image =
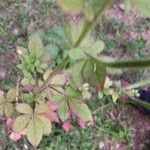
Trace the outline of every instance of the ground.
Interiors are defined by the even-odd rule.
[[[136,108],[132,106],[126,106],[121,104],[115,105],[111,103],[109,99],[102,101],[97,98],[93,98],[93,104],[90,105],[95,121],[93,125],[90,125],[83,130],[76,127],[70,132],[66,134],[63,130],[56,126],[55,129],[50,136],[43,139],[40,149],[61,149],[73,150],[82,149],[92,150],[98,149],[111,150],[124,150],[128,149],[139,150],[146,150],[150,145],[150,127],[149,129],[150,121],[150,117],[144,114]],[[26,46],[29,35],[37,31],[44,32],[48,32],[53,25],[64,25],[65,16],[56,5],[55,0],[2,0],[0,2],[0,71],[3,69],[8,71],[6,80],[0,81],[0,89],[6,90],[17,82],[17,76],[20,75],[16,66],[19,63],[16,51],[16,46]],[[105,54],[117,57],[122,59],[133,58],[145,58],[150,56],[150,45],[143,35],[145,35],[150,28],[150,18],[142,18],[136,10],[132,10],[132,12],[126,12],[124,6],[121,2],[117,2],[107,10],[102,17],[102,21],[98,23],[93,34],[97,39],[101,39],[106,43]],[[23,139],[17,143],[15,143],[2,133],[4,129],[0,126],[1,133],[0,140],[0,149],[26,149],[24,148],[32,149],[30,144],[25,145],[26,139]],[[150,75],[149,70],[125,70],[123,74],[114,78],[125,80],[132,83],[149,76]],[[1,124],[4,120],[0,120]]]

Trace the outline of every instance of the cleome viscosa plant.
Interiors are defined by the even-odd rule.
[[[68,13],[72,15],[82,14],[83,17],[78,21],[69,20],[66,25],[63,33],[64,37],[61,39],[62,31],[59,37],[60,41],[58,40],[52,44],[59,45],[65,52],[65,57],[60,58],[63,59],[54,65],[53,60],[54,62],[53,56],[50,52],[46,51],[42,41],[38,34],[34,34],[29,38],[29,42],[27,48],[21,47],[16,48],[21,62],[18,67],[22,72],[22,79],[14,89],[10,89],[7,93],[0,92],[0,116],[6,118],[6,125],[10,131],[10,137],[15,141],[19,140],[22,136],[26,136],[28,140],[34,147],[38,146],[44,135],[48,135],[51,133],[53,124],[57,123],[67,132],[73,127],[72,120],[76,120],[81,128],[84,128],[87,123],[93,124],[93,119],[92,114],[86,102],[91,99],[92,94],[91,94],[90,89],[94,90],[102,100],[104,95],[112,95],[112,101],[117,102],[117,100],[122,99],[124,95],[131,98],[138,97],[138,92],[134,90],[130,90],[149,83],[149,80],[131,86],[123,87],[120,82],[113,84],[111,80],[107,76],[107,71],[113,69],[120,69],[128,67],[150,67],[150,59],[138,60],[134,60],[120,61],[100,54],[104,50],[105,46],[104,42],[100,40],[95,40],[91,35],[91,30],[96,24],[100,15],[112,1],[110,0],[96,0],[92,1],[78,0],[74,1],[68,0],[58,0],[59,6]],[[149,108],[149,104],[143,103],[137,103]],[[51,40],[56,37],[51,36]],[[147,14],[147,9],[144,13]],[[128,0],[125,1],[129,4]]]

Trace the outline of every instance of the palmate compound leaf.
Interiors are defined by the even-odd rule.
[[[37,59],[41,57],[43,52],[43,45],[42,41],[38,35],[39,34],[35,34],[33,35],[32,35],[29,41],[28,47],[30,54],[36,57]]]
[[[20,132],[26,129],[26,132],[27,138],[31,144],[35,147],[37,147],[39,144],[41,140],[43,135],[48,135],[51,131],[51,123],[49,119],[44,116],[42,116],[43,112],[45,112],[47,110],[47,106],[43,104],[36,105],[35,112],[36,113],[31,112],[30,106],[23,104],[21,104],[17,106],[17,108],[21,113],[25,112],[25,115],[22,115],[17,117],[14,122],[13,129],[16,132]],[[28,109],[30,112],[31,113],[27,113]]]

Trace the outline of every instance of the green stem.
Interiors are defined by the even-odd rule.
[[[147,109],[150,109],[150,103],[142,101],[142,100],[135,98],[132,99],[127,101],[120,101],[126,104],[134,104],[134,105],[143,107]]]
[[[96,24],[99,17],[106,7],[110,4],[112,0],[107,0],[100,2],[102,3],[100,7],[95,15],[94,19],[91,21],[86,23],[86,25],[83,32],[82,33],[79,37],[74,46],[74,47],[78,47],[83,40],[86,36]]]
[[[142,59],[138,60],[131,60],[119,61],[121,60],[112,62],[107,62],[103,61],[104,64],[109,67],[116,68],[127,68],[142,67],[150,67],[150,59]]]
[[[132,84],[126,87],[127,90],[135,89],[146,85],[150,84],[150,79],[145,79],[147,80],[143,80],[134,84]]]
[[[86,36],[92,29],[96,24],[99,17],[104,10],[112,1],[113,0],[106,0],[102,1],[102,3],[99,9],[95,15],[94,19],[92,21],[88,22],[86,22],[86,25],[83,31],[77,40],[73,47],[75,48],[79,46]],[[57,68],[58,70],[64,68],[64,67],[67,63],[69,60],[69,56],[67,56]]]

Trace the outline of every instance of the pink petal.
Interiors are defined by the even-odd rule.
[[[47,110],[44,114],[51,122],[55,122],[59,123],[59,119],[58,118],[57,113],[49,109],[50,110]]]
[[[73,127],[71,123],[69,121],[65,122],[62,126],[62,128],[66,131],[64,132],[69,132]]]
[[[21,134],[20,133],[12,132],[10,136],[11,139],[16,142],[17,141],[20,139],[21,139]]]
[[[9,130],[10,129],[13,127],[13,120],[10,118],[9,117],[6,121],[6,124]]]
[[[84,129],[86,124],[86,121],[82,119],[78,119],[78,123],[80,126],[80,127]]]

